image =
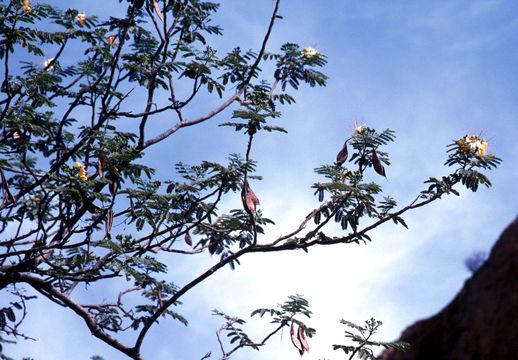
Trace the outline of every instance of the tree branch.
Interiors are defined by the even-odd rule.
[[[55,301],[58,301],[61,305],[69,308],[83,319],[93,335],[109,345],[127,355],[134,360],[142,360],[138,350],[126,346],[102,330],[98,325],[93,317],[80,305],[72,299],[52,286],[52,284],[27,274],[17,274],[18,278],[18,281],[26,283],[30,285],[37,291],[41,293],[46,297]]]
[[[263,39],[262,45],[257,57],[250,69],[248,76],[239,87],[238,92],[231,97],[221,105],[219,107],[205,115],[194,120],[179,122],[174,126],[162,133],[144,142],[143,149],[144,149],[165,139],[180,129],[186,127],[198,124],[207,121],[224,110],[236,100],[238,99],[250,82],[254,75],[260,63],[272,31],[279,8],[280,0],[276,0],[275,5],[267,31]]]

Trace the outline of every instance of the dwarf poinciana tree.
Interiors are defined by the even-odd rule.
[[[382,147],[396,138],[392,131],[359,126],[346,140],[335,161],[315,169],[322,180],[312,185],[321,205],[309,212],[291,232],[276,238],[269,236],[265,226],[274,223],[257,208],[259,201],[252,188],[256,164],[253,159],[254,140],[265,133],[285,130],[275,124],[280,118],[279,106],[293,104],[295,99],[285,91],[298,89],[301,84],[324,86],[327,77],[316,69],[326,64],[326,57],[316,50],[288,42],[276,51],[268,48],[268,40],[279,16],[279,0],[275,1],[260,47],[249,50],[236,49],[224,54],[209,44],[223,30],[210,21],[219,4],[198,0],[149,0],[119,1],[120,13],[102,18],[73,9],[64,10],[39,2],[15,0],[0,4],[0,57],[2,64],[0,104],[0,288],[2,295],[0,322],[1,341],[28,336],[18,330],[30,307],[28,288],[79,315],[94,336],[133,359],[141,359],[141,348],[149,330],[162,315],[187,324],[187,320],[177,310],[183,296],[226,265],[235,268],[246,254],[288,251],[326,245],[370,242],[369,231],[389,221],[406,226],[402,215],[450,194],[459,195],[455,188],[461,184],[475,192],[480,183],[489,187],[490,181],[478,170],[494,168],[501,160],[486,152],[487,142],[472,134],[452,143],[446,163],[453,170],[448,176],[427,179],[425,188],[411,203],[400,207],[392,197],[383,195],[381,185],[366,179],[384,176],[390,159]],[[206,161],[196,165],[179,163],[170,178],[158,178],[144,156],[149,149],[182,134],[182,128],[201,126],[208,121],[219,121],[248,139],[242,154],[230,154],[225,164]],[[259,348],[283,327],[291,327],[293,343],[302,354],[308,349],[307,337],[315,332],[300,319],[311,314],[303,296],[292,296],[278,308],[259,309],[252,314],[271,318],[276,327],[259,340],[253,342],[242,329],[243,320],[215,311],[225,321],[218,333],[223,359],[244,347]],[[171,282],[161,256],[204,256],[211,253],[214,264],[185,283]],[[82,283],[97,288],[119,286],[118,297],[88,305],[77,300],[75,291]],[[213,109],[189,111],[194,98],[220,97],[221,104]],[[368,354],[367,345],[399,346],[395,344],[365,342],[358,346],[334,345],[347,353]],[[158,132],[149,130],[149,121],[165,114],[176,122]],[[218,210],[222,199],[240,197],[242,206],[228,211]],[[123,343],[116,334],[132,330],[136,335],[133,343]],[[362,334],[371,333],[380,325],[373,320],[365,327],[354,327]],[[327,225],[336,222],[344,232],[334,235]],[[233,111],[231,121],[217,116],[226,108]],[[262,73],[260,63],[272,63],[273,73]],[[189,118],[187,113],[200,113],[199,117]]]

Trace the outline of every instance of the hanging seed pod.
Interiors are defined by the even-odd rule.
[[[114,214],[112,208],[107,209],[106,220],[105,229],[107,234],[111,231],[113,223]]]
[[[299,332],[300,328],[292,319],[290,331],[290,336],[293,344],[297,349],[298,350],[300,355],[303,355],[304,351],[304,348],[301,342],[299,336]]]
[[[300,326],[299,325],[297,336],[301,344],[302,348],[302,352],[301,356],[304,352],[304,351],[309,352],[309,345],[306,338],[304,333],[304,329]]]
[[[375,150],[372,150],[372,155],[371,160],[375,171],[380,175],[386,177],[386,175],[384,167],[379,159],[377,154]]]
[[[159,18],[160,18],[163,23],[164,21],[164,17],[162,12],[160,8],[157,0],[153,0],[153,3],[155,11]]]
[[[110,181],[109,188],[110,194],[111,194],[113,198],[116,194],[118,190],[119,186],[117,181],[112,181],[111,183]]]
[[[339,153],[337,154],[336,161],[337,165],[342,165],[346,160],[348,156],[348,154],[347,141],[346,141],[343,146]]]
[[[97,173],[100,178],[103,178],[104,177],[103,173],[103,169],[102,162],[99,158],[98,160],[97,165]]]
[[[134,207],[133,198],[130,192],[129,196],[130,204],[130,212],[133,217],[133,218],[137,218],[137,214]]]
[[[189,232],[187,232],[184,239],[186,244],[192,247],[192,238]]]
[[[9,189],[8,182],[3,172],[0,169],[0,178],[2,182],[2,184],[1,182],[3,192],[2,197],[4,201],[2,202],[4,206],[5,204],[6,203],[14,203],[16,200]]]
[[[257,205],[260,205],[260,202],[258,198],[248,184],[249,183],[245,183],[245,200],[247,209],[252,213],[255,212]]]

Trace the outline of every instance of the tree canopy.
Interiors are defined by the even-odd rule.
[[[275,223],[259,209],[260,200],[252,188],[262,178],[255,173],[254,146],[257,137],[287,130],[280,126],[281,109],[296,102],[292,92],[303,86],[325,86],[327,77],[321,70],[328,58],[317,49],[287,42],[275,51],[267,45],[276,22],[282,18],[279,14],[280,0],[275,0],[260,46],[254,50],[236,47],[226,54],[211,44],[224,30],[211,20],[220,5],[205,0],[150,0],[120,1],[121,13],[100,17],[74,9],[63,10],[43,2],[13,1],[0,4],[0,58],[2,65],[0,104],[0,288],[3,298],[0,310],[0,341],[31,337],[18,329],[30,314],[31,290],[78,315],[94,336],[133,359],[142,359],[141,348],[151,327],[162,317],[188,324],[180,309],[183,296],[225,266],[237,269],[245,254],[300,250],[307,251],[310,247],[371,242],[370,231],[388,222],[406,226],[403,214],[452,194],[457,196],[460,185],[477,192],[479,185],[491,186],[489,179],[480,171],[495,168],[501,159],[487,152],[487,141],[469,133],[451,142],[445,164],[452,170],[447,176],[426,179],[424,188],[409,204],[399,205],[374,179],[384,179],[391,163],[385,146],[396,139],[392,129],[377,130],[362,124],[344,136],[343,146],[330,162],[315,169],[318,180],[311,188],[320,203],[288,233],[272,238],[267,229]],[[159,144],[170,141],[191,126],[201,129],[207,121],[215,121],[247,140],[241,154],[228,154],[226,164],[206,160],[198,164],[178,163],[168,178],[160,178],[145,154]],[[293,344],[302,355],[309,349],[308,340],[316,331],[302,321],[311,315],[307,301],[301,295],[292,295],[277,308],[256,309],[251,315],[269,317],[276,327],[259,340],[252,340],[241,327],[246,321],[215,310],[225,323],[217,333],[223,360],[242,348],[258,349],[283,328],[290,328]],[[344,320],[343,324],[359,333],[345,332],[357,345],[333,345],[348,354],[375,358],[369,346],[405,348],[403,344],[375,342],[368,339],[381,324],[372,318],[363,327]],[[182,284],[170,278],[168,261],[181,256],[211,257],[213,265]],[[115,297],[86,305],[75,297],[79,286],[117,289]],[[218,106],[191,118],[196,99],[219,101]],[[166,113],[170,124],[157,132],[150,122]],[[220,208],[224,199],[239,198],[239,206],[232,209]],[[118,335],[123,332],[133,332],[135,341],[126,344]],[[220,118],[221,112],[232,110],[232,119]]]

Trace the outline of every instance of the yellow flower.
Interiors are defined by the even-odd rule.
[[[355,134],[359,134],[363,131],[364,127],[364,125],[359,125],[355,127],[354,132]]]
[[[465,137],[460,139],[456,142],[462,152],[469,153],[473,153],[478,156],[485,156],[487,152],[488,142],[478,136],[474,135],[466,135]]]
[[[317,50],[311,47],[306,47],[301,51],[302,55],[303,56],[309,58],[322,55]]]
[[[86,13],[84,12],[80,12],[82,13],[78,13],[77,17],[76,15],[76,21],[80,24],[78,25],[83,26],[85,25],[86,17]]]
[[[32,7],[30,6],[31,4],[31,0],[23,0],[21,8],[27,13],[32,13]]]
[[[85,166],[81,163],[79,162],[75,162],[75,166],[78,170],[77,176],[83,181],[87,181],[88,179]]]
[[[481,140],[478,149],[478,155],[481,156],[485,156],[487,151],[488,144],[489,143],[483,140]]]

